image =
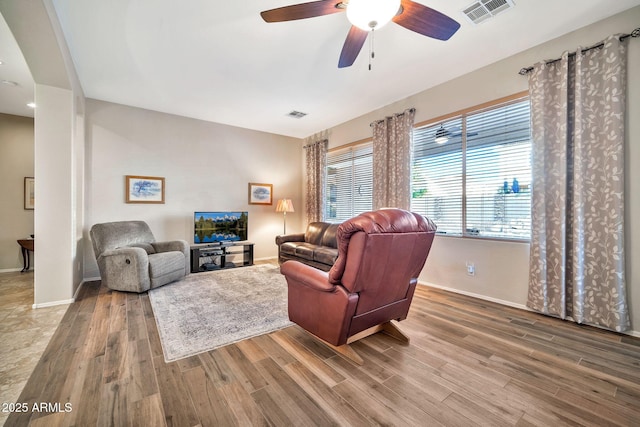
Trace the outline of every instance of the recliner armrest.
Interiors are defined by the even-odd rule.
[[[100,270],[102,283],[111,289],[136,292],[143,292],[150,288],[150,283],[148,271],[149,265],[148,253],[143,248],[130,247],[126,247],[105,251],[97,257],[97,262]]]
[[[151,244],[157,252],[163,252],[178,251],[187,254],[189,250],[189,246],[187,242],[183,240],[173,240],[175,241],[155,242],[151,243]]]
[[[125,264],[130,264],[134,262],[144,262],[148,259],[148,255],[146,251],[142,248],[134,247],[123,247],[115,249],[105,251],[97,258],[110,259],[114,259],[122,257],[127,260],[131,261]]]
[[[336,286],[329,283],[328,278],[328,273],[324,271],[314,268],[297,261],[289,260],[282,264],[281,269],[282,274],[312,289],[324,292],[330,292],[334,290]]]
[[[294,234],[282,235],[276,236],[275,241],[277,245],[280,245],[287,242],[304,242],[305,240],[305,234],[303,233],[296,233],[298,234]]]

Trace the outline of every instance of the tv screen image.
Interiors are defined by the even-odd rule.
[[[232,241],[245,241],[248,237],[248,212],[227,212],[194,212],[194,244]]]

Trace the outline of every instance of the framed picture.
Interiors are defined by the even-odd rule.
[[[138,203],[161,204],[165,204],[165,177],[133,176],[126,176],[125,192],[126,196],[126,203]]]
[[[260,205],[272,205],[272,184],[256,183],[249,183],[248,196],[249,200],[249,204]]]
[[[35,179],[32,177],[24,177],[24,210],[33,210],[35,205]]]

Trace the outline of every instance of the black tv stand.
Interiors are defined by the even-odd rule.
[[[254,243],[246,241],[236,241],[234,242],[222,242],[199,244],[194,245],[190,247],[191,261],[191,272],[194,273],[239,267],[253,265],[253,259]]]

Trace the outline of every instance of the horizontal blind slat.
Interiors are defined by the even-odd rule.
[[[529,99],[478,111],[437,124],[415,129],[413,135],[412,196],[411,209],[430,217],[438,226],[440,233],[510,239],[530,239],[531,152]],[[445,130],[449,140],[443,144],[437,144],[434,138]],[[463,159],[463,146],[467,150]],[[462,136],[462,129],[466,129],[466,134]],[[463,201],[463,184],[465,197]]]

